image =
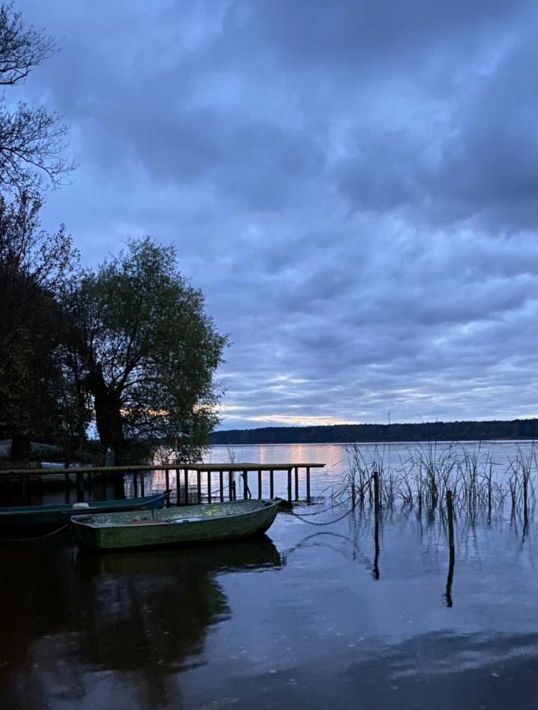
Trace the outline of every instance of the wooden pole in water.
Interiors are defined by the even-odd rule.
[[[67,505],[70,501],[70,500],[69,492],[70,482],[69,474],[66,468],[66,471],[64,475],[65,479],[65,502]]]
[[[455,557],[454,526],[453,499],[453,494],[451,490],[447,490],[446,496],[448,528],[449,550],[449,566],[445,594],[447,606],[451,608],[453,604],[452,593],[452,586],[454,573]]]
[[[450,548],[454,548],[454,536],[453,503],[453,494],[451,490],[447,490],[446,496],[447,510],[448,527],[449,545]]]
[[[378,472],[373,472],[374,490],[374,504],[376,517],[378,517],[380,510],[381,505],[380,496],[380,487],[379,476]]]
[[[528,488],[529,482],[524,470],[523,475],[523,534],[527,533],[527,526],[529,523],[528,492]]]
[[[82,476],[81,474],[77,472],[76,477],[77,502],[81,502],[83,499],[83,485]],[[143,496],[143,491],[142,494]]]
[[[381,506],[379,472],[373,472],[374,490],[374,543],[375,551],[374,562],[372,572],[374,579],[379,580],[380,578],[379,562],[380,550],[380,542],[379,540],[380,534]]]
[[[292,502],[292,470],[293,469],[289,468],[287,474],[288,472],[287,483],[287,494],[288,502],[291,506]]]
[[[294,466],[294,483],[295,485],[294,498],[296,502],[299,500],[299,479],[298,466]]]
[[[306,469],[306,502],[310,502],[311,497],[310,482],[310,470],[311,470],[309,466],[307,466]]]
[[[189,503],[189,479],[188,470],[186,467],[184,470],[184,476],[185,498],[185,504],[188,505]]]

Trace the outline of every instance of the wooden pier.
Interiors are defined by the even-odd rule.
[[[30,498],[30,492],[33,485],[41,486],[43,490],[52,477],[58,477],[57,485],[64,485],[66,502],[70,500],[70,489],[75,488],[77,502],[83,499],[85,490],[92,496],[98,486],[105,498],[107,494],[106,484],[118,477],[132,486],[133,497],[145,496],[148,483],[148,473],[152,478],[158,473],[164,480],[164,487],[173,493],[169,499],[169,504],[178,506],[196,503],[265,497],[274,498],[276,486],[281,490],[285,490],[285,498],[289,504],[300,501],[311,502],[311,471],[325,467],[323,463],[273,463],[267,464],[251,463],[168,464],[110,467],[39,468],[0,470],[0,482],[21,482],[24,497]]]

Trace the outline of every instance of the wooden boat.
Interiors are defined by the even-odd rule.
[[[86,503],[60,504],[51,504],[16,507],[6,507],[0,508],[0,529],[19,532],[26,529],[33,529],[37,527],[53,528],[69,522],[74,513],[90,511],[94,514],[118,511],[149,510],[163,507],[168,493],[161,493],[151,496],[101,501],[93,501]]]
[[[258,500],[236,501],[203,505],[196,505],[164,510],[153,510],[143,513],[136,512],[95,515],[77,515],[71,519],[77,539],[82,546],[101,550],[212,542],[241,538],[264,532],[272,525],[280,506],[280,499],[273,500]]]

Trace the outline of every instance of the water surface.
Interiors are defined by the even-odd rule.
[[[281,512],[267,536],[257,540],[215,547],[92,555],[79,553],[67,533],[42,541],[0,545],[1,585],[0,708],[296,708],[530,708],[538,706],[538,576],[534,517],[524,534],[520,521],[507,510],[456,520],[456,564],[447,596],[449,560],[445,527],[439,513],[429,517],[395,507],[384,512],[376,567],[372,513],[359,511],[328,527],[307,524],[336,518],[338,510],[302,519]],[[328,461],[330,468],[315,478],[316,492],[327,497],[327,481],[336,486],[345,469],[345,449],[339,446],[287,447],[239,447],[231,452],[237,461]],[[506,457],[517,452],[517,444],[503,443],[491,447],[501,470]],[[313,507],[300,507],[297,512],[310,513],[330,507],[321,500]],[[227,461],[227,449],[213,450],[213,460]],[[394,461],[407,452],[405,446],[390,449]]]

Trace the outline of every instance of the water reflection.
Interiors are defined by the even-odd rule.
[[[204,646],[210,627],[232,615],[226,597],[218,581],[218,573],[277,568],[282,564],[280,554],[268,537],[257,540],[238,542],[232,546],[194,547],[187,550],[158,550],[104,555],[78,554],[67,543],[59,554],[58,546],[28,545],[3,551],[4,560],[12,571],[9,585],[2,585],[0,600],[3,616],[0,656],[0,687],[5,707],[42,708],[61,696],[62,703],[90,697],[94,706],[103,708],[113,690],[127,682],[131,703],[138,707],[164,707],[181,697],[181,688],[175,687],[174,674],[203,662]],[[40,699],[33,696],[37,688]]]

